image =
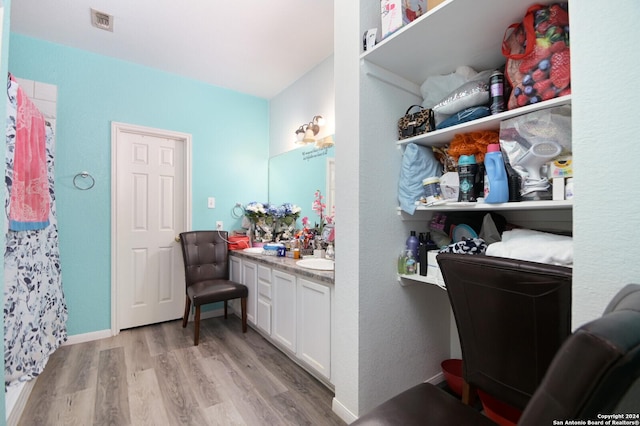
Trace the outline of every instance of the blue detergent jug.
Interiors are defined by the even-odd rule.
[[[509,198],[508,180],[505,166],[499,144],[491,144],[487,146],[487,153],[485,156],[485,167],[486,171],[485,188],[485,203],[503,203],[508,202]]]

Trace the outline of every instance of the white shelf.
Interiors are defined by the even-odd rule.
[[[453,139],[455,134],[460,133],[489,130],[499,130],[500,122],[511,118],[527,114],[531,112],[549,108],[571,104],[571,95],[565,96],[503,112],[498,114],[485,117],[469,122],[460,124],[443,129],[430,132],[410,138],[397,141],[398,146],[403,146],[410,143],[426,146],[440,146],[450,143]]]
[[[508,211],[525,210],[529,211],[534,210],[548,210],[571,209],[574,201],[570,200],[550,201],[528,201],[501,203],[494,204],[488,203],[455,202],[433,206],[418,206],[415,212],[458,211]],[[407,218],[413,217],[403,211],[398,207],[398,213]]]
[[[401,285],[405,286],[409,284],[416,284],[416,283],[433,285],[437,286],[446,291],[446,286],[442,283],[438,282],[435,278],[428,275],[427,276],[423,276],[419,274],[413,274],[409,275],[403,274],[398,274],[398,280],[400,281]]]
[[[454,72],[457,67],[467,65],[479,71],[498,67],[506,62],[500,51],[504,34],[509,25],[521,21],[533,0],[446,0],[413,22],[405,26],[383,40],[372,49],[361,54],[360,58],[419,86],[430,76]],[[536,3],[550,4],[554,0],[544,0]]]

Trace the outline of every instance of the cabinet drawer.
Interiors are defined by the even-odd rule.
[[[272,295],[272,287],[270,283],[259,280],[258,283],[258,294],[265,297],[266,298],[271,299]]]
[[[258,265],[258,279],[265,282],[270,283],[271,281],[271,269],[267,267],[260,265]]]

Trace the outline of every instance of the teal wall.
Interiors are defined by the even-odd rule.
[[[335,147],[317,150],[314,146],[304,146],[270,158],[269,171],[269,203],[279,205],[286,202],[298,205],[301,209],[300,219],[307,216],[312,225],[319,220],[319,215],[312,208],[315,197],[315,191],[320,189],[324,198],[323,202],[328,206],[325,210],[325,215],[331,215],[331,206],[328,205],[326,175],[328,158],[335,157]],[[302,223],[298,221],[298,228]]]
[[[0,50],[0,75],[7,76],[8,68],[9,36],[10,38],[9,28],[10,22],[11,0],[0,1],[0,7],[3,7],[3,17],[2,34],[0,34],[2,38],[2,47]],[[6,90],[3,90],[3,95],[0,99],[0,116],[3,129],[5,125],[6,109],[7,98],[6,95]],[[6,417],[5,404],[5,393],[0,391],[0,424],[4,425]],[[5,143],[0,143],[0,159],[5,159]],[[0,176],[5,176],[5,162],[0,160]],[[5,215],[0,213],[0,229],[5,229]],[[4,263],[0,261],[0,276],[4,276]],[[0,360],[1,371],[4,371],[4,355]],[[0,343],[0,349],[4,354],[4,338]],[[1,239],[3,247],[6,243],[4,233]],[[2,205],[4,205],[4,191],[1,191],[2,197]],[[2,328],[4,331],[4,316],[2,322]]]
[[[63,284],[69,311],[68,331],[70,336],[111,328],[110,190],[111,122],[115,121],[188,133],[193,136],[192,177],[193,229],[213,229],[217,220],[222,220],[226,230],[239,228],[240,220],[232,218],[231,211],[235,203],[267,198],[269,114],[268,101],[146,67],[12,33],[10,41],[9,71],[19,77],[58,85],[56,148],[56,187]],[[87,191],[76,190],[72,185],[73,175],[86,170],[96,179],[95,187]],[[216,197],[216,209],[207,209],[206,203],[208,196]]]

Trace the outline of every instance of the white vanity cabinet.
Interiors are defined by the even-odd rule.
[[[296,276],[279,270],[272,270],[273,290],[273,331],[272,335],[273,339],[293,353],[296,353],[296,333],[297,311],[296,286]]]
[[[249,286],[249,301],[255,305],[255,316],[250,317],[249,325],[322,382],[331,387],[331,360],[332,316],[334,289],[332,274],[323,273],[315,274],[296,266],[295,260],[265,256],[252,256],[238,253],[230,256],[231,276],[236,278],[240,272],[240,281]],[[239,308],[234,305],[235,311],[239,314]]]
[[[272,293],[271,272],[271,268],[258,264],[257,299],[257,319],[256,324],[259,329],[271,337],[272,303]]]
[[[247,321],[252,324],[256,324],[256,311],[257,289],[257,262],[242,261],[241,265],[242,277],[241,282],[248,288],[247,307]]]
[[[240,258],[229,256],[229,280],[242,283],[241,266],[242,262]]]
[[[330,378],[331,344],[331,287],[310,280],[299,276],[297,290],[298,312],[297,319],[298,331],[297,335],[298,339],[297,356],[326,378]]]

